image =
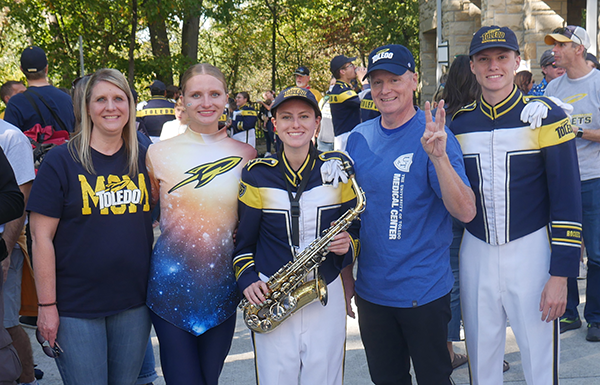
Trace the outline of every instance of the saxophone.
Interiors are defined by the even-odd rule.
[[[269,291],[265,296],[266,300],[263,304],[256,305],[252,304],[244,297],[239,306],[243,311],[244,321],[248,328],[257,333],[267,333],[273,330],[298,310],[318,299],[324,307],[327,303],[327,284],[320,274],[316,273],[316,279],[304,282],[306,276],[320,265],[325,259],[329,242],[338,234],[349,228],[351,224],[365,208],[366,204],[365,194],[356,181],[353,168],[349,161],[344,161],[343,167],[351,182],[357,197],[356,207],[350,209],[320,236],[302,251],[293,261],[289,262],[270,277],[267,283]]]

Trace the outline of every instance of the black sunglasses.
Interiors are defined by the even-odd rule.
[[[36,338],[38,342],[41,346],[44,352],[47,356],[51,358],[55,358],[59,356],[63,351],[59,345],[55,340],[55,345],[54,347],[50,347],[48,343],[48,345],[43,345],[48,342],[41,334],[39,330],[40,329],[36,329]]]

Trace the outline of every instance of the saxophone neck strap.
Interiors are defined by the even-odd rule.
[[[284,152],[282,151],[278,154],[280,170],[287,189],[288,195],[290,202],[292,225],[292,238],[293,246],[299,247],[299,225],[300,207],[299,200],[307,185],[311,174],[314,168],[316,159],[318,155],[316,148],[311,144],[309,150],[309,163],[301,175],[302,176],[301,181],[297,188],[296,194],[292,194],[292,185],[287,176],[286,168],[284,160]]]

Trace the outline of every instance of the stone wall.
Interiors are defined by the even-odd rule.
[[[469,0],[444,0],[442,3],[442,39],[449,42],[449,56],[451,60],[457,55],[464,54],[468,54],[469,46],[473,35],[481,26],[481,10]]]
[[[436,38],[437,29],[436,0],[420,0],[420,28],[419,32],[420,48],[420,64],[419,73],[421,97],[422,101],[430,100],[435,92],[437,87],[436,70],[437,57]]]

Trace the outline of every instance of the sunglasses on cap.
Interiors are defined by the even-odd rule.
[[[41,346],[44,352],[47,356],[51,358],[55,358],[59,356],[63,351],[59,344],[55,341],[54,347],[50,347],[48,342],[41,334],[39,330],[40,329],[36,329],[36,338],[38,342]],[[44,344],[48,343],[48,345]]]
[[[572,40],[574,36],[575,37],[579,43],[577,44],[583,45],[583,42],[581,38],[575,34],[573,30],[568,26],[566,27],[559,27],[552,31],[552,33],[559,34],[560,34]]]

